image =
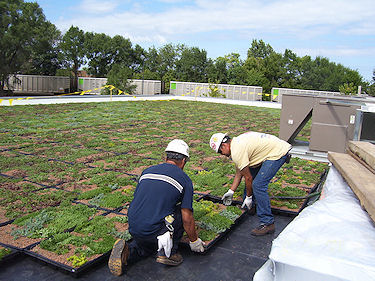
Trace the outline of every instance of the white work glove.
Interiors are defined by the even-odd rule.
[[[168,231],[162,235],[157,236],[158,242],[158,251],[164,249],[165,255],[169,258],[171,253],[172,245],[173,247],[173,242],[172,237],[169,231]]]
[[[242,208],[244,208],[245,206],[249,209],[247,210],[250,210],[252,203],[252,196],[246,196],[246,198],[245,198],[241,207]]]
[[[204,244],[203,242],[199,237],[196,241],[192,242],[190,240],[189,244],[192,251],[197,252],[204,252]]]
[[[222,199],[223,203],[223,204],[228,206],[231,205],[233,198],[234,191],[230,189],[223,195]]]

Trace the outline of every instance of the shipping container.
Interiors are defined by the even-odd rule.
[[[282,103],[282,95],[285,94],[293,94],[312,95],[317,95],[331,97],[339,95],[343,95],[339,92],[324,91],[310,90],[297,89],[283,88],[277,88],[273,87],[271,91],[271,101]]]
[[[70,84],[70,78],[62,76],[51,76],[29,75],[17,75],[9,77],[9,82],[9,87],[14,93],[21,94],[49,94],[62,93],[69,92]]]
[[[103,86],[107,85],[107,78],[102,78],[82,77],[78,77],[78,83],[79,91],[85,91],[85,94],[100,94]],[[153,95],[161,93],[161,81],[155,80],[140,80],[134,79],[129,83],[136,86],[135,91],[134,89],[134,94],[139,95]]]
[[[184,82],[170,81],[170,94],[178,96],[208,97],[220,97],[234,100],[257,101],[262,101],[262,87],[254,86],[236,85],[222,84],[204,83]]]
[[[107,82],[107,78],[103,78],[83,77],[78,77],[78,91],[83,91],[87,92],[84,94],[100,94],[103,86],[106,85]]]

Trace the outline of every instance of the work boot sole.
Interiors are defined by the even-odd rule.
[[[112,250],[108,263],[108,266],[110,271],[112,275],[118,276],[122,275],[124,267],[125,264],[126,266],[126,261],[128,253],[128,249],[125,241],[121,239],[118,239],[115,243]],[[125,260],[123,263],[123,258],[125,254]]]
[[[157,257],[156,260],[156,262],[160,263],[165,265],[176,266],[180,265],[183,261],[182,258],[180,261],[176,261],[169,259],[166,257]]]
[[[272,231],[268,231],[264,233],[255,233],[251,232],[251,235],[256,236],[261,236],[269,234],[272,234],[276,231],[274,230],[270,230]]]
[[[275,228],[271,229],[267,231],[263,232],[259,231],[259,232],[253,230],[252,232],[251,230],[251,235],[256,236],[261,236],[269,234],[273,234],[275,232]]]

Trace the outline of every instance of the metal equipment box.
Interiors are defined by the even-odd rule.
[[[358,115],[360,110],[366,107],[370,104],[375,104],[375,99],[341,96],[329,97],[321,95],[283,94],[282,107],[280,122],[280,131],[279,135],[281,139],[293,143],[297,135],[310,119],[312,120],[310,136],[309,149],[315,151],[321,151],[346,152],[347,141],[356,139],[354,130],[362,124],[360,134],[367,138],[375,135],[375,126],[373,120],[365,114]],[[360,122],[358,118],[362,116],[365,123]]]
[[[372,143],[375,144],[375,104],[374,106],[371,110],[371,108],[366,108],[358,110],[357,110],[355,127],[354,136],[353,140],[362,141],[367,141]]]

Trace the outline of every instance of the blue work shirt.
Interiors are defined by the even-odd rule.
[[[143,171],[138,184],[134,193],[134,198],[130,205],[128,212],[129,231],[132,235],[144,237],[157,234],[164,225],[164,218],[174,212],[177,204],[181,202],[181,208],[192,209],[193,193],[193,185],[191,180],[183,170],[174,164],[165,163],[152,166]]]

